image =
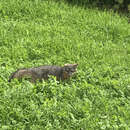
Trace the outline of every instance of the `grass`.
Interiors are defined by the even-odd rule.
[[[0,83],[0,129],[3,130],[13,129],[36,130],[40,129],[53,130],[62,130],[64,129],[69,130],[114,129],[130,129],[130,50],[130,26],[125,16],[120,17],[119,15],[112,12],[103,11],[99,11],[96,9],[89,9],[68,4],[64,2],[57,2],[50,0],[5,0],[0,2]],[[15,80],[8,84],[9,75],[17,69],[22,68],[49,64],[62,65],[66,63],[79,63],[77,74],[69,80],[64,82],[57,82],[54,77],[48,81],[35,84],[37,85],[32,84],[25,80],[22,82]]]

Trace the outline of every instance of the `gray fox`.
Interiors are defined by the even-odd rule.
[[[12,73],[8,81],[8,82],[12,82],[10,81],[14,78],[20,79],[25,77],[29,77],[31,78],[31,82],[36,82],[36,80],[37,80],[41,81],[42,79],[47,80],[49,77],[49,75],[55,76],[57,80],[63,80],[67,79],[71,76],[76,72],[76,67],[77,69],[78,64],[65,64],[63,67],[51,65],[39,66],[41,67],[27,68],[19,69],[15,72]]]

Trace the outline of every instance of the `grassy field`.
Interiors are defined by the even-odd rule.
[[[130,27],[125,16],[120,17],[119,15],[112,12],[103,11],[99,11],[96,9],[89,9],[78,6],[52,0],[4,0],[0,2],[0,130],[62,130],[118,130],[130,130]],[[7,82],[10,74],[19,68],[23,68],[42,65],[63,65],[66,63],[79,63],[77,74],[69,80],[64,82],[59,82],[52,78],[45,82],[33,84],[25,80],[21,82],[14,80],[10,83]]]

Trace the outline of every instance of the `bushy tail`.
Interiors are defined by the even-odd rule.
[[[14,76],[17,72],[18,71],[14,72],[10,75],[8,82],[12,82],[11,81],[14,77]]]
[[[18,70],[12,73],[9,78],[8,82],[12,82],[10,81],[14,78],[19,78],[18,73],[20,73],[20,70],[24,70],[22,69],[18,69]]]

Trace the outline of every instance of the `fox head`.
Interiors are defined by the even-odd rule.
[[[64,74],[63,72],[64,76],[64,79],[66,77],[67,78],[71,76],[76,72],[76,67],[77,69],[78,64],[66,64],[63,66],[63,70]]]

